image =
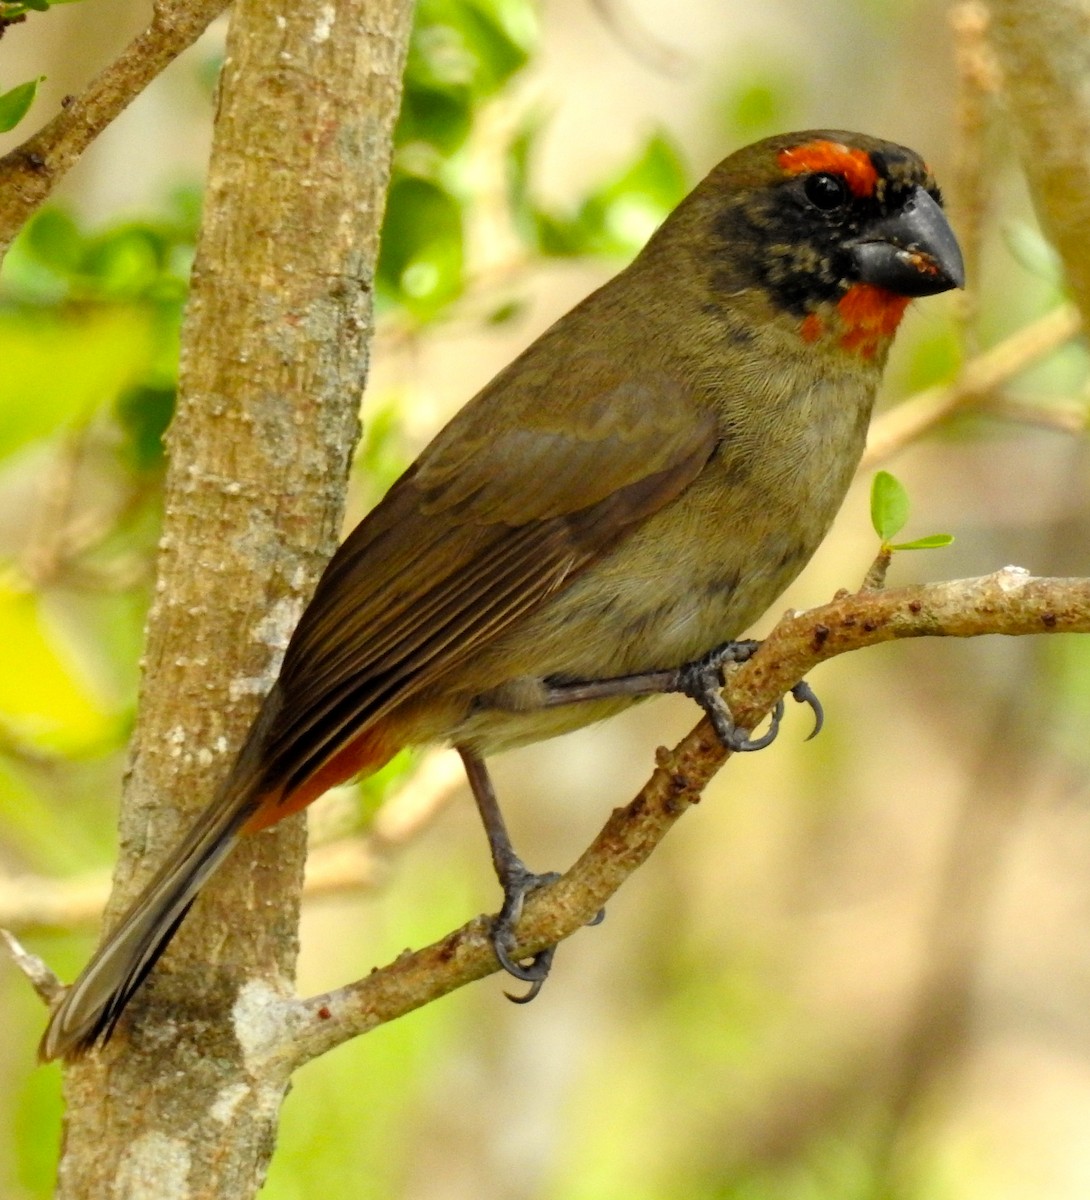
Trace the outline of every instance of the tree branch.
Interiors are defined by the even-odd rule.
[[[64,992],[65,985],[40,957],[31,953],[5,928],[0,928],[0,939],[14,964],[30,982],[35,991],[48,1007]]]
[[[0,159],[0,258],[19,230],[96,137],[184,50],[194,43],[215,17],[225,9],[229,0],[155,0],[151,24],[115,60],[92,81],[81,95],[70,98],[60,112],[36,134]]]
[[[1013,566],[981,578],[838,596],[832,603],[799,615],[787,614],[770,634],[754,658],[731,674],[726,695],[738,725],[752,730],[786,692],[819,663],[840,654],[900,638],[932,636],[971,637],[987,634],[1021,635],[1046,632],[1090,632],[1090,579],[1041,579]],[[293,1070],[351,1038],[405,1014],[498,969],[488,940],[489,918],[479,917],[432,945],[409,954],[349,985],[307,1000],[290,1000],[258,985],[244,990],[234,1008],[235,1029],[250,1070],[286,1078]],[[680,816],[700,800],[703,790],[729,756],[704,720],[676,748],[657,752],[657,769],[636,799],[614,812],[590,847],[561,879],[530,897],[519,930],[519,953],[528,955],[567,937],[590,921],[634,870],[645,861]]]

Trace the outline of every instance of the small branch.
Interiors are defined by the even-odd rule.
[[[0,256],[18,231],[95,138],[184,50],[194,43],[215,17],[227,7],[227,0],[156,0],[151,23],[79,96],[71,98],[60,111],[42,130],[0,159]]]
[[[878,590],[884,588],[888,571],[892,561],[893,552],[890,545],[883,543],[879,551],[864,577],[859,590],[863,592]]]
[[[41,958],[28,952],[10,931],[0,927],[0,937],[16,967],[25,975],[40,998],[50,1007],[66,987],[44,962]]]
[[[1036,579],[1020,568],[1008,567],[982,578],[847,595],[802,615],[788,614],[766,639],[759,652],[729,678],[729,705],[740,727],[752,730],[789,688],[819,663],[839,654],[899,638],[1090,631],[1090,579]],[[590,920],[659,843],[677,819],[695,803],[728,756],[704,720],[674,750],[659,749],[656,769],[648,784],[626,808],[615,810],[596,840],[563,878],[529,898],[520,928],[519,955],[529,954],[571,935]],[[430,946],[404,955],[365,978],[324,995],[282,1005],[280,1022],[263,1024],[254,1056],[286,1073],[355,1036],[417,1008],[498,968],[487,938],[489,918],[479,917]]]
[[[958,411],[974,404],[1040,359],[1051,353],[1082,332],[1080,315],[1073,305],[1061,305],[969,361],[954,384],[925,389],[881,415],[873,422],[860,469],[865,471],[886,460]]]
[[[1071,435],[1084,434],[1090,426],[1090,398],[1061,400],[1044,396],[1037,402],[1025,397],[1015,397],[999,394],[988,398],[981,405],[980,410],[982,414],[1013,423],[1018,423]]]
[[[666,76],[679,77],[692,67],[692,61],[687,55],[671,47],[640,25],[634,13],[628,9],[621,0],[592,0],[591,5],[605,25],[622,46],[639,62],[654,72]]]
[[[381,806],[366,836],[339,836],[321,845],[325,814],[318,812],[312,850],[306,866],[304,897],[308,898],[380,889],[389,877],[391,859],[430,826],[465,782],[459,758],[452,752],[438,752],[426,757],[403,788]],[[19,929],[50,927],[69,929],[98,925],[111,887],[107,870],[97,870],[65,880],[31,875],[0,876],[0,927]],[[328,823],[340,824],[336,813]]]

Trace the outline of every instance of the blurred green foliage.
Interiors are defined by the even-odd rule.
[[[535,119],[514,139],[508,165],[510,203],[517,225],[524,238],[542,255],[560,257],[587,255],[629,256],[635,253],[688,190],[688,180],[679,156],[669,139],[661,133],[653,135],[633,161],[586,195],[571,214],[558,213],[542,207],[534,200],[531,176],[533,151],[543,124]]]
[[[528,0],[425,0],[417,8],[417,22],[408,57],[402,113],[395,133],[396,150],[378,270],[379,300],[423,323],[438,316],[467,289],[465,239],[467,218],[475,198],[467,168],[470,135],[487,103],[526,65],[537,46],[536,6]],[[632,161],[585,195],[571,215],[552,212],[535,200],[531,166],[543,121],[529,119],[505,151],[511,218],[530,250],[545,256],[631,256],[685,193],[688,182],[678,154],[665,134],[653,134]]]
[[[172,406],[180,319],[200,207],[193,193],[179,193],[155,220],[122,222],[89,234],[59,208],[44,209],[26,226],[6,258],[0,293],[0,343],[4,348],[4,369],[0,374],[0,486],[22,497],[29,463],[42,463],[42,474],[30,504],[34,519],[8,529],[0,551],[0,636],[9,649],[0,684],[0,733],[16,753],[77,758],[114,749],[125,736],[134,702],[135,670],[116,671],[112,650],[130,660],[139,645],[154,536],[162,453],[161,436]],[[80,493],[100,471],[107,471],[110,485],[93,487],[98,502],[88,507]],[[143,561],[142,569],[130,570],[133,557]]]

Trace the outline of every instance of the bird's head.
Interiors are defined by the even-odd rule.
[[[695,229],[710,293],[724,302],[748,290],[796,325],[803,342],[823,342],[870,359],[884,352],[910,300],[964,285],[964,268],[957,240],[943,212],[941,195],[928,165],[911,149],[860,134],[841,131],[818,130],[777,136],[745,147],[719,164],[683,204],[682,224]]]

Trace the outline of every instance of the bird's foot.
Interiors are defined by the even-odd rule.
[[[504,892],[504,903],[492,923],[491,942],[496,957],[503,969],[513,977],[531,985],[528,991],[522,996],[505,993],[512,1002],[523,1004],[532,1001],[541,990],[551,968],[556,946],[547,947],[530,957],[519,960],[514,957],[516,943],[516,928],[521,917],[526,898],[534,891],[561,878],[557,872],[537,874],[529,871],[519,859],[515,858],[506,867],[502,881]]]
[[[683,666],[678,673],[678,690],[696,701],[704,710],[724,747],[732,752],[751,752],[765,748],[773,742],[778,734],[784,710],[783,699],[778,700],[772,710],[769,728],[762,736],[754,738],[736,725],[721,692],[725,682],[724,668],[731,664],[740,664],[749,660],[760,646],[760,642],[750,639],[726,642],[699,659]],[[796,702],[808,704],[814,713],[815,725],[808,738],[816,736],[823,726],[824,712],[820,702],[807,681],[800,681],[790,691]]]
[[[517,942],[516,928],[521,917],[526,898],[535,891],[558,880],[560,876],[558,872],[534,873],[529,871],[517,857],[504,870],[504,903],[492,924],[491,943],[497,959],[505,971],[513,977],[531,985],[528,991],[520,996],[505,992],[508,999],[515,1003],[524,1004],[534,999],[539,993],[550,971],[557,946],[549,946],[524,959],[516,959],[514,955]],[[594,926],[604,920],[606,910],[602,909],[587,925]]]

